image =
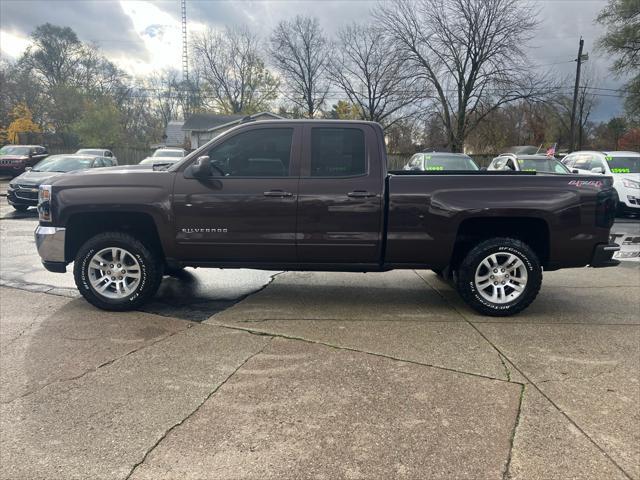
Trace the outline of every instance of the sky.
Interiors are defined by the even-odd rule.
[[[47,22],[72,28],[82,41],[96,44],[106,56],[130,74],[137,76],[168,68],[181,69],[181,17],[180,0],[0,0],[0,54],[6,58],[18,58],[29,44],[29,35],[37,25]],[[584,51],[589,53],[589,61],[583,65],[592,71],[596,79],[595,86],[599,87],[598,104],[591,118],[598,122],[622,113],[622,100],[617,97],[618,93],[607,90],[621,88],[625,80],[616,78],[610,73],[611,58],[594,48],[597,39],[605,30],[593,20],[606,4],[606,0],[531,0],[540,10],[541,25],[527,49],[529,61],[538,71],[551,73],[560,78],[567,78],[567,87],[572,88],[579,39],[581,35],[585,40]],[[207,27],[222,28],[226,26],[245,25],[266,38],[278,21],[302,14],[317,16],[329,39],[343,25],[353,22],[365,22],[371,20],[371,11],[376,8],[377,0],[286,0],[268,1],[187,0],[188,32],[202,31]]]

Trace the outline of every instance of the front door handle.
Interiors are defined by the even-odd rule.
[[[275,197],[280,198],[291,197],[294,195],[290,192],[288,192],[281,190],[272,190],[264,192],[264,196],[269,197]]]
[[[353,198],[364,198],[375,197],[378,195],[364,190],[356,190],[351,192],[347,193],[347,196]]]

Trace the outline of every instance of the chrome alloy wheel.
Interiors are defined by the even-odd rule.
[[[503,304],[508,303],[518,298],[524,291],[527,284],[527,270],[521,258],[516,255],[509,253],[494,253],[483,259],[478,266],[475,273],[474,282],[477,289],[480,294],[484,299],[496,304]]]
[[[126,297],[135,292],[140,283],[141,277],[141,269],[138,261],[131,253],[124,249],[117,247],[104,248],[98,252],[91,258],[88,269],[89,278],[91,285],[97,294],[110,299],[121,299]]]

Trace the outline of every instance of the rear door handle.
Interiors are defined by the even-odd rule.
[[[264,196],[269,197],[275,197],[280,198],[291,197],[294,195],[290,192],[288,192],[281,190],[272,190],[264,192]]]
[[[353,198],[364,198],[375,197],[378,195],[377,194],[362,190],[358,190],[347,193],[347,196]]]

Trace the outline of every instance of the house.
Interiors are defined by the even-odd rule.
[[[186,143],[187,137],[186,133],[183,130],[183,126],[185,122],[180,120],[173,120],[168,122],[163,137],[163,146],[169,147],[173,147],[184,148]]]
[[[238,125],[246,116],[253,120],[262,120],[281,119],[284,117],[268,112],[261,112],[249,116],[241,114],[227,115],[223,115],[208,113],[197,113],[193,114],[186,120],[182,126],[182,130],[185,137],[190,140],[191,149],[198,148],[213,138],[233,127]]]

